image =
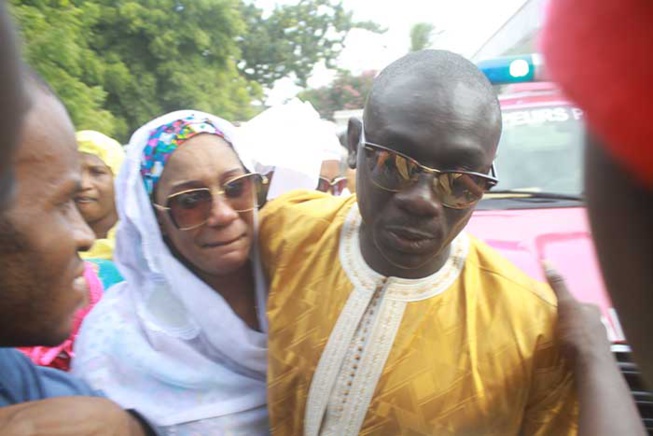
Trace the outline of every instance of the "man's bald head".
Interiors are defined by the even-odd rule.
[[[448,131],[456,135],[464,130],[465,135],[474,137],[483,144],[493,160],[501,132],[501,111],[496,93],[487,79],[473,63],[457,54],[442,50],[424,50],[406,55],[386,67],[376,79],[368,98],[363,116],[366,128],[365,133],[369,130],[370,140],[378,132],[388,130],[399,133],[421,128],[425,130]]]
[[[385,68],[376,79],[371,90],[370,98],[382,93],[387,88],[394,88],[404,78],[412,77],[422,79],[424,84],[430,84],[446,86],[448,84],[462,82],[484,94],[488,101],[496,101],[496,95],[490,83],[482,72],[472,62],[457,54],[443,50],[423,50],[408,54],[397,60]]]
[[[364,114],[365,124],[372,126],[379,119],[395,118],[397,113],[402,112],[410,115],[413,121],[439,124],[454,121],[458,118],[490,125],[499,126],[499,130],[486,139],[486,144],[495,148],[499,138],[501,114],[498,100],[495,92],[488,80],[473,63],[459,55],[444,50],[424,50],[409,54],[397,60],[384,69],[375,81],[367,101]]]
[[[489,175],[501,133],[501,114],[497,96],[487,80],[474,64],[460,56],[446,51],[426,50],[407,55],[391,64],[376,78],[365,106],[363,124],[357,119],[351,119],[348,127],[349,165],[357,169],[357,200],[363,223],[361,230],[361,246],[376,271],[383,274],[409,278],[423,277],[437,271],[448,254],[449,245],[465,226],[473,211],[473,205],[461,209],[445,207],[443,198],[433,188],[436,174],[418,178],[408,187],[399,191],[391,191],[380,186],[370,178],[373,173],[388,170],[378,168],[379,160],[374,159],[379,148],[399,152],[430,168],[442,171],[468,171]],[[393,226],[414,227],[433,236],[429,250],[410,253],[395,246],[386,229]]]

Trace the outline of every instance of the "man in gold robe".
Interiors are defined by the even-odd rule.
[[[260,234],[263,259],[271,285],[268,307],[270,327],[268,387],[272,433],[278,435],[564,435],[576,433],[576,403],[572,376],[561,357],[555,336],[556,311],[554,295],[546,285],[535,282],[486,245],[463,231],[478,199],[497,182],[492,166],[501,132],[501,112],[492,86],[471,62],[449,52],[428,50],[409,54],[390,65],[377,78],[364,109],[363,122],[352,118],[348,129],[349,165],[357,170],[357,195],[343,199],[312,192],[294,192],[273,200],[262,210]]]

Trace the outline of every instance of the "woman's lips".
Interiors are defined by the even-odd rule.
[[[205,248],[211,248],[224,247],[232,244],[239,241],[241,239],[246,235],[242,234],[235,238],[223,241],[219,241],[208,243],[201,245]]]

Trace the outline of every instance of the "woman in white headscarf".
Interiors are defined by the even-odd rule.
[[[120,223],[117,233],[115,259],[125,281],[112,289],[85,320],[77,343],[73,371],[125,407],[136,409],[169,434],[210,434],[255,435],[268,433],[266,402],[266,346],[265,289],[257,257],[255,224],[260,176],[250,171],[251,166],[234,140],[233,126],[220,118],[196,111],[180,111],[163,116],[140,128],[131,138],[126,159],[117,180],[117,201]]]

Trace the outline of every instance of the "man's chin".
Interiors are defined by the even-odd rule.
[[[0,339],[3,347],[34,347],[38,346],[53,347],[60,345],[69,337],[72,329],[59,332],[46,332],[42,331],[35,334],[31,332],[26,332],[12,335],[12,338],[5,340]]]
[[[394,252],[390,253],[386,251],[382,253],[384,259],[394,267],[407,272],[420,269],[429,263],[436,256],[433,254],[423,254],[417,255]]]
[[[51,326],[47,330],[44,326],[41,330],[41,341],[40,345],[51,347],[57,346],[61,344],[70,337],[73,329],[74,312],[56,325]]]
[[[394,267],[407,273],[424,268],[437,257],[438,252],[437,247],[432,247],[428,250],[420,250],[410,251],[400,249],[392,244],[377,244],[378,249],[385,261]]]

